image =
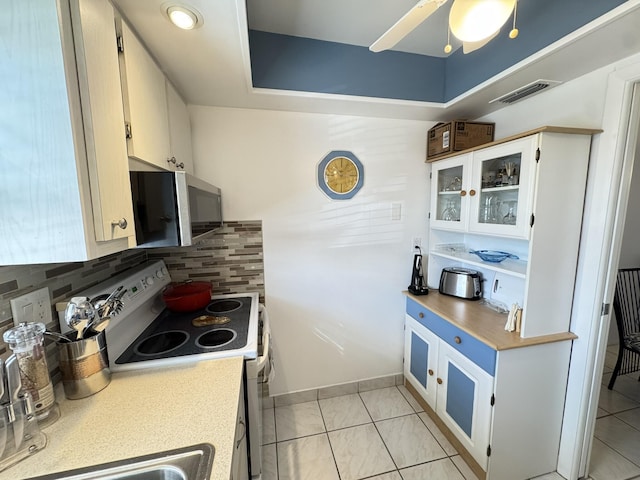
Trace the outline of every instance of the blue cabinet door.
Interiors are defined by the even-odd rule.
[[[439,344],[439,358],[437,378],[439,385],[437,394],[436,411],[438,415],[485,471],[487,467],[487,448],[489,444],[492,407],[491,398],[493,391],[493,377],[466,357],[444,342]]]
[[[437,367],[437,363],[439,339],[431,332],[422,325],[417,322],[411,317],[407,315],[405,327],[405,349],[404,372],[405,377],[434,410],[435,408],[437,385],[435,371]]]

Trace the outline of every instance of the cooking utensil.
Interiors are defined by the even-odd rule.
[[[501,251],[485,250],[470,250],[469,254],[470,253],[474,254],[478,256],[483,260],[489,262],[495,263],[499,263],[508,258],[515,259],[520,259],[516,255]]]
[[[91,324],[87,326],[87,327],[83,333],[83,339],[89,338],[101,332],[106,329],[110,321],[110,317],[106,317],[99,319]]]
[[[20,393],[22,385],[21,381],[19,364],[14,353],[6,360],[6,372],[9,395],[10,402],[12,403],[12,409],[14,417],[13,422],[13,427],[16,451],[19,450],[24,434],[24,419],[23,402],[20,401]]]
[[[69,338],[62,334],[55,332],[50,331],[46,331],[45,330],[44,335],[49,337],[53,339],[56,343],[70,343],[71,341]]]
[[[107,296],[101,295],[92,299],[91,301],[94,305],[100,318],[109,316],[112,310],[121,308],[121,302],[118,307],[117,303],[127,290],[121,285],[115,289],[112,293]]]
[[[82,335],[84,330],[90,322],[92,322],[96,314],[95,309],[87,297],[74,297],[69,302],[65,311],[65,320],[68,326],[77,332],[76,340],[82,339]]]
[[[211,302],[211,283],[203,281],[187,281],[183,283],[173,283],[169,285],[163,290],[162,295],[164,301],[168,309],[175,312],[192,312],[203,308]]]

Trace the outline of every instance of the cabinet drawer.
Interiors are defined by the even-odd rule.
[[[441,339],[468,358],[493,377],[495,373],[496,357],[496,351],[480,341],[411,299],[407,297],[407,314],[434,333]]]

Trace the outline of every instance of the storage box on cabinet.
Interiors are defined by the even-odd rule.
[[[133,217],[127,160],[117,53],[115,46],[114,9],[107,0],[10,0],[4,4],[10,27],[0,32],[0,42],[7,51],[14,52],[3,61],[3,90],[11,96],[0,111],[0,122],[15,129],[5,131],[8,136],[3,146],[5,196],[0,221],[3,243],[0,253],[0,265],[81,261],[127,249],[134,240]]]

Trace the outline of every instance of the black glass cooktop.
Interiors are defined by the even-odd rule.
[[[238,297],[230,299],[222,299],[214,300],[205,308],[195,312],[177,313],[165,309],[129,346],[118,358],[115,363],[122,364],[213,352],[240,349],[246,346],[251,312],[251,297]]]

